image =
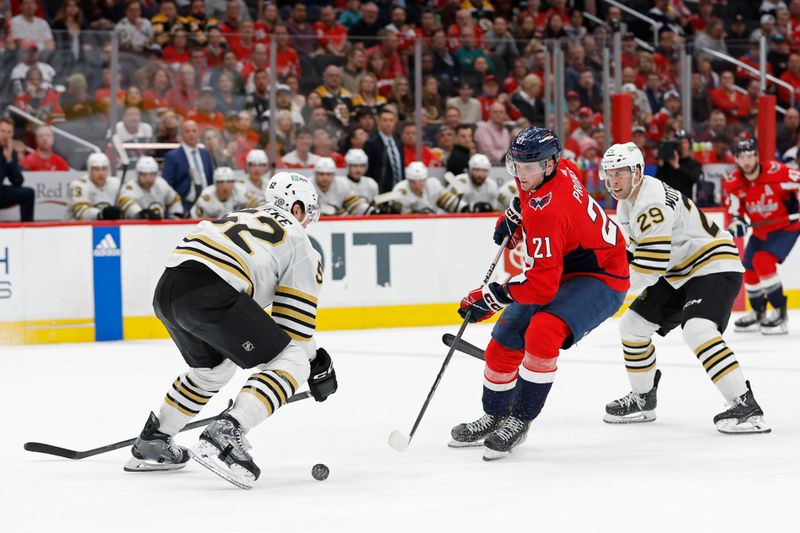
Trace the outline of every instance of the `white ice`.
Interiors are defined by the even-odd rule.
[[[386,441],[392,429],[408,432],[447,351],[439,339],[454,327],[319,333],[319,341],[333,353],[341,390],[322,405],[310,400],[287,406],[249,434],[262,475],[253,491],[238,490],[192,462],[182,471],[163,473],[123,473],[126,448],[77,462],[23,451],[23,441],[39,441],[83,450],[136,435],[184,364],[169,341],[130,342],[3,348],[2,429],[0,436],[0,532],[267,531],[385,532],[476,531],[678,532],[683,531],[800,531],[797,508],[800,491],[800,348],[800,313],[793,312],[789,336],[775,337],[730,332],[727,336],[774,430],[768,435],[725,436],[716,432],[710,419],[723,408],[723,400],[677,332],[655,342],[662,375],[657,422],[617,427],[601,422],[604,404],[629,392],[614,320],[608,321],[575,348],[561,354],[556,382],[541,417],[532,424],[528,441],[509,458],[493,463],[482,462],[480,449],[453,450],[446,447],[452,425],[480,416],[482,362],[456,354],[414,440],[404,454],[392,450]],[[208,406],[201,416],[217,413],[245,381],[243,371]],[[465,338],[483,347],[489,336],[489,326],[469,326]],[[310,470],[315,463],[326,463],[332,472],[326,482],[314,481]],[[200,430],[179,435],[179,442],[191,446]]]

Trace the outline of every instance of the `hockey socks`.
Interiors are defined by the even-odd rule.
[[[263,370],[250,376],[237,397],[230,414],[234,418],[240,423],[245,433],[271,416],[276,410],[286,403],[289,398],[295,393],[298,387],[298,383],[290,373],[283,370]]]
[[[642,341],[636,341],[623,338],[622,343],[626,368],[633,392],[640,394],[644,394],[648,392],[653,388],[656,371],[656,363],[655,348],[650,340]]]
[[[160,431],[168,435],[174,436],[189,422],[197,415],[219,389],[209,390],[199,385],[200,381],[192,369],[175,380],[166,395],[158,416],[160,424]]]
[[[527,353],[519,370],[519,378],[515,388],[516,392],[511,415],[523,421],[531,421],[539,415],[544,405],[553,383],[557,369],[556,366],[557,358],[543,358]]]
[[[683,328],[684,341],[692,349],[711,380],[717,387],[728,403],[747,393],[748,389],[742,372],[735,355],[722,338],[715,323],[706,319],[694,318],[687,321]]]

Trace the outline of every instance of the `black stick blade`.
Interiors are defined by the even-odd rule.
[[[81,459],[80,452],[46,444],[37,442],[26,442],[23,448],[27,451],[57,456],[70,459]]]
[[[481,360],[485,359],[483,350],[462,339],[457,340],[455,348],[456,350]],[[442,341],[447,347],[452,347],[456,338],[454,334],[447,333],[442,336]]]

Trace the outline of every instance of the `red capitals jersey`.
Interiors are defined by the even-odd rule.
[[[580,181],[577,166],[562,158],[558,165],[556,176],[537,190],[529,193],[520,190],[523,229],[527,251],[523,273],[511,279],[508,284],[509,292],[514,300],[524,304],[545,304],[552,300],[563,281],[579,276],[590,276],[601,280],[614,290],[627,291],[630,287],[625,238],[618,227],[590,195]]]
[[[762,161],[760,174],[753,183],[746,179],[737,167],[724,181],[724,200],[731,216],[747,217],[753,225],[768,221],[774,221],[774,223],[753,227],[753,235],[762,240],[770,233],[778,230],[795,231],[800,230],[800,221],[790,222],[786,217],[798,212],[798,192],[800,188],[800,171],[789,168],[783,164],[775,161]]]

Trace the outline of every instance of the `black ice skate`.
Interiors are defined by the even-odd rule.
[[[460,424],[454,427],[451,431],[452,440],[448,443],[448,447],[455,448],[476,447],[483,446],[485,437],[502,426],[503,418],[485,414],[478,419],[472,422]]]
[[[788,318],[786,305],[785,306],[776,310],[772,311],[763,318],[760,324],[761,333],[765,335],[777,335],[788,334]]]
[[[140,435],[136,440],[131,449],[132,456],[124,466],[124,471],[131,472],[173,470],[185,467],[189,459],[187,449],[175,444],[172,437],[157,430],[161,424],[155,414],[151,412],[145,425]]]
[[[525,442],[530,422],[521,420],[512,415],[507,417],[503,421],[502,426],[487,436],[484,441],[485,450],[484,451],[483,460],[490,461],[500,459],[510,454],[513,449]]]
[[[759,331],[761,324],[765,317],[766,313],[766,309],[762,308],[750,312],[738,319],[734,323],[736,332],[754,332]]]
[[[754,398],[749,380],[746,383],[748,390],[747,392],[730,403],[725,411],[715,416],[713,420],[717,428],[721,433],[730,434],[761,433],[770,433],[771,429],[764,420],[764,413]]]
[[[222,415],[209,424],[200,436],[198,444],[188,452],[193,459],[227,481],[242,489],[251,489],[260,474],[260,470],[254,462],[249,452],[251,446],[246,439],[238,421],[228,415]]]
[[[638,423],[654,421],[656,417],[655,409],[657,405],[657,389],[661,375],[661,370],[656,370],[653,387],[651,390],[644,394],[639,394],[632,391],[625,396],[606,405],[606,413],[603,420],[608,423],[615,424]]]

